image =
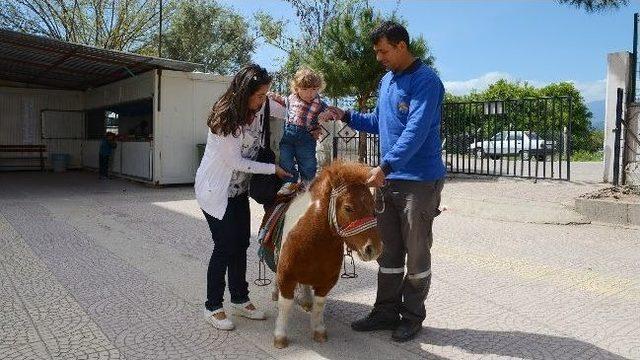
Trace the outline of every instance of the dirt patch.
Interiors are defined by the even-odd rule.
[[[593,199],[611,200],[615,200],[623,202],[640,203],[640,186],[619,186],[617,187],[611,187],[602,189],[589,193],[581,195],[580,198]]]

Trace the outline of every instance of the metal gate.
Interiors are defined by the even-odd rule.
[[[357,161],[365,163],[371,166],[378,166],[380,158],[379,138],[377,134],[361,133],[355,131],[346,125],[344,125],[335,132],[334,136],[328,136],[325,141],[332,139],[333,158],[337,158],[349,161]]]
[[[443,144],[442,158],[449,172],[471,174],[546,179],[570,180],[570,174],[572,100],[569,96],[481,102],[445,103],[443,107],[441,128]],[[378,136],[373,134],[360,134],[345,125],[325,140],[333,139],[333,157],[343,159],[363,162],[372,166],[378,165],[380,160]]]
[[[444,103],[442,126],[443,150],[443,159],[449,172],[459,173],[546,179],[555,179],[570,180],[570,174],[572,100],[570,97],[551,97],[483,102]]]

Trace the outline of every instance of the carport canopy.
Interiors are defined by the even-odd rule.
[[[0,80],[32,87],[33,85],[54,89],[85,90],[107,84],[155,69],[162,69],[191,72],[203,68],[198,64],[97,48],[4,29],[0,29]]]

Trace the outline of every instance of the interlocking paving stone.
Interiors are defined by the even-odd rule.
[[[36,320],[42,327],[46,344],[55,358],[71,358],[86,354],[105,354],[117,347],[116,355],[122,354],[128,358],[197,358],[196,352],[207,355],[211,349],[218,348],[221,356],[230,357],[237,356],[221,345],[237,336],[233,334],[215,331],[192,313],[202,313],[172,294],[167,289],[145,277],[139,270],[132,268],[101,248],[93,245],[91,239],[48,214],[46,209],[30,203],[12,204],[12,212],[8,218],[23,235],[35,253],[39,255],[62,283],[69,283],[69,290],[78,296],[70,301],[65,298],[56,297],[56,302],[43,304],[37,301],[31,305]],[[254,358],[269,357],[258,349],[245,346],[239,353]],[[88,310],[76,313],[59,311],[76,302]],[[36,214],[38,221],[36,225],[19,222],[26,213]],[[98,338],[94,332],[87,331],[88,325],[96,322],[100,327],[100,334],[105,338]],[[32,278],[24,284],[26,295],[37,286]],[[111,347],[97,346],[103,340],[112,343]],[[99,292],[103,290],[98,296],[89,296],[92,290]],[[57,291],[54,284],[50,292]],[[49,335],[57,332],[58,337]],[[109,315],[109,306],[113,309]]]
[[[31,342],[27,344],[0,344],[0,358],[8,360],[17,360],[30,359],[28,360],[52,359],[51,355],[47,351],[44,343],[39,341],[35,342]]]
[[[589,225],[563,226],[512,221],[468,214],[453,207],[436,220],[433,253],[433,276],[423,331],[414,341],[398,344],[390,341],[388,330],[364,334],[351,332],[347,324],[369,312],[375,298],[377,264],[357,262],[359,278],[340,281],[330,294],[325,313],[330,342],[316,345],[309,336],[309,314],[294,310],[290,327],[291,346],[283,351],[272,348],[271,340],[277,305],[269,300],[271,288],[250,287],[252,299],[271,316],[264,323],[235,318],[237,329],[233,332],[218,332],[202,320],[202,302],[206,267],[212,247],[209,231],[189,187],[149,188],[125,181],[94,182],[93,175],[75,172],[66,174],[0,174],[0,303],[3,309],[0,319],[0,358],[161,359],[347,358],[351,359],[400,358],[445,359],[449,358],[602,359],[640,358],[640,318],[636,315],[640,302],[638,253],[640,234],[639,230]],[[451,195],[495,201],[507,193],[509,203],[543,201],[542,207],[550,211],[582,191],[578,185],[561,183],[557,194],[551,195],[546,185],[523,182],[476,182],[456,179],[445,187],[444,202]],[[256,243],[253,238],[249,254],[248,281],[257,277]],[[252,233],[256,233],[261,209],[253,204]]]

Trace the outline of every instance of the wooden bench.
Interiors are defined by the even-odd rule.
[[[39,156],[19,157],[0,157],[0,160],[4,160],[8,159],[15,160],[30,160],[39,159],[40,163],[40,168],[43,172],[45,168],[45,158],[44,154],[46,151],[46,145],[0,145],[0,153],[39,153]]]

